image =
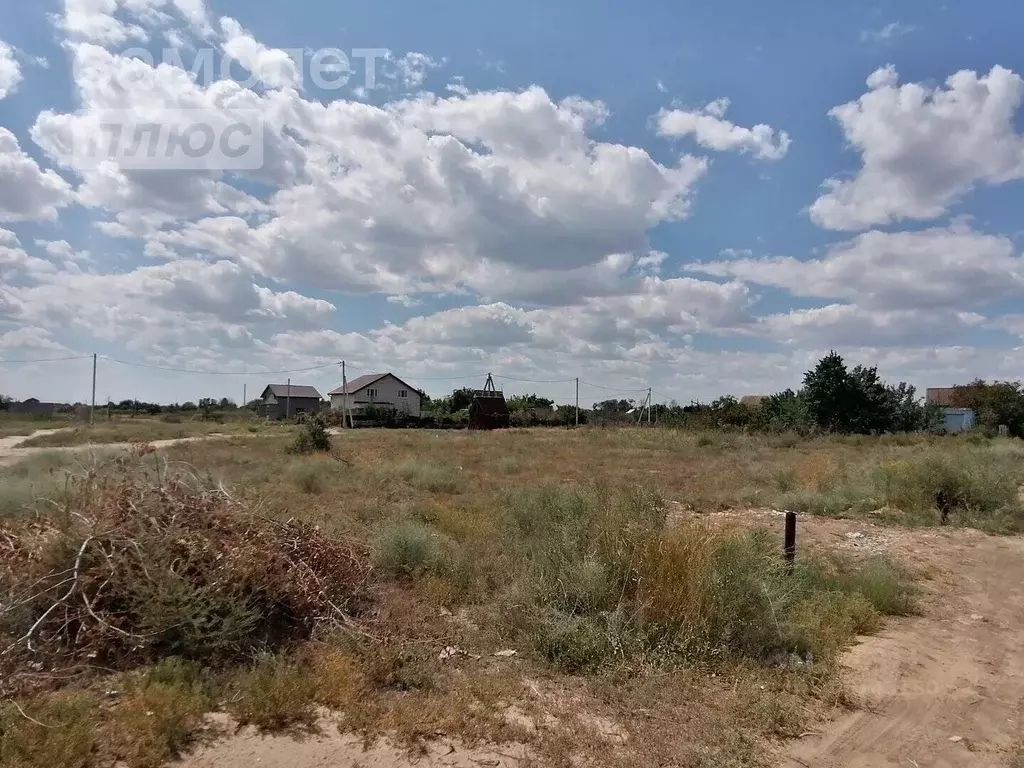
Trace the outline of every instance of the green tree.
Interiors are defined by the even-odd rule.
[[[450,409],[452,413],[468,409],[473,402],[475,395],[475,391],[468,388],[462,388],[453,391],[450,401]]]
[[[850,419],[847,427],[847,431],[865,434],[878,433],[892,430],[895,418],[895,400],[890,389],[878,375],[877,367],[856,366],[850,373]]]
[[[790,389],[781,392],[764,398],[759,405],[758,424],[762,429],[779,432],[790,431],[803,431],[811,425],[803,396]]]
[[[814,369],[805,374],[804,381],[803,397],[810,420],[821,429],[833,432],[850,432],[856,419],[860,397],[857,387],[841,356],[832,350]]]
[[[913,386],[902,382],[897,386],[888,388],[891,412],[891,424],[889,428],[893,431],[908,432],[935,428],[937,422],[941,424],[941,414],[937,407],[929,407],[921,403]]]
[[[976,380],[967,385],[955,387],[952,401],[958,407],[972,409],[975,413],[978,424],[992,430],[996,429],[1001,425],[1006,425],[1013,436],[1024,437],[1024,388],[1020,382],[997,382],[988,383],[983,380]]]
[[[554,405],[554,401],[550,399],[540,397],[535,394],[528,395],[520,395],[509,398],[507,403],[511,411],[523,411],[537,409],[550,409]]]

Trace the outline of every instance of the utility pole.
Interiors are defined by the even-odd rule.
[[[350,428],[349,402],[349,397],[347,383],[347,374],[346,361],[342,361],[343,385],[343,407],[342,411],[343,419],[343,428]]]
[[[652,405],[653,389],[649,388],[647,404],[648,406],[648,425],[650,426],[652,422]]]
[[[287,382],[286,399],[286,420],[290,418],[290,404],[291,382],[291,378],[289,378]]]
[[[244,409],[247,405],[248,401],[247,400],[247,384],[243,384],[243,395],[242,408]]]
[[[576,415],[575,419],[577,428],[579,426],[580,418],[579,395],[579,387],[580,381],[578,377],[576,379]]]
[[[93,359],[92,390],[91,406],[90,413],[90,426],[95,425],[96,390],[97,374],[97,362],[98,356],[94,352]]]

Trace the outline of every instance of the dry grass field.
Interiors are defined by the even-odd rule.
[[[288,434],[235,437],[117,456],[46,452],[0,472],[0,670],[8,703],[0,706],[0,766],[157,766],[185,755],[187,766],[233,765],[228,756],[305,768],[292,751],[246,733],[305,734],[310,766],[323,758],[317,744],[368,766],[402,765],[419,753],[439,765],[777,765],[791,740],[817,732],[823,720],[856,713],[860,697],[848,684],[841,660],[858,637],[882,631],[891,617],[930,613],[943,569],[920,551],[914,529],[934,529],[947,553],[964,536],[1017,533],[1024,523],[1019,488],[1024,478],[1024,446],[1017,441],[911,437],[805,439],[660,430],[588,429],[479,433],[364,430],[336,435],[331,455],[291,456]],[[797,567],[790,572],[781,560],[781,520],[772,510],[792,509],[824,520],[803,522]],[[893,531],[891,547],[853,547],[860,526]],[[992,759],[1011,759],[1010,748],[993,736]],[[941,509],[948,511],[950,527],[937,531]],[[216,740],[241,731],[220,753]]]
[[[88,444],[121,444],[125,443],[176,440],[216,435],[247,434],[258,434],[284,431],[286,428],[254,419],[242,419],[228,420],[220,423],[195,420],[170,422],[165,419],[152,419],[142,418],[134,419],[121,418],[111,421],[102,420],[96,426],[78,425],[68,429],[61,429],[36,436],[20,444],[23,448],[47,448],[70,447]]]

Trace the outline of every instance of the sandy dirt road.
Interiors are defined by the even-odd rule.
[[[1024,538],[991,537],[978,532],[940,529],[914,531],[859,525],[855,522],[820,520],[803,527],[814,537],[847,548],[870,548],[890,552],[910,564],[930,571],[922,616],[892,621],[880,635],[865,639],[845,656],[845,678],[861,707],[817,728],[818,733],[790,745],[778,763],[786,768],[975,768],[1023,766],[1024,727]]]
[[[37,436],[54,433],[56,430],[40,430],[29,436],[24,436],[0,438],[0,468],[13,465],[26,458],[42,453],[64,452],[73,453],[87,453],[93,451],[110,451],[127,450],[133,447],[131,443],[88,444],[66,447],[18,447],[23,443]],[[202,436],[156,441],[146,441],[147,444],[159,449],[195,442],[218,439],[227,439],[230,435],[211,434]]]

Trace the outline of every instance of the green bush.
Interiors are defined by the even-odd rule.
[[[609,632],[602,617],[580,617],[567,615],[559,612],[544,613],[537,622],[534,639],[534,647],[545,660],[569,673],[583,673],[596,670],[615,656],[619,644],[614,641],[615,635]]]
[[[379,533],[373,547],[375,567],[394,576],[405,577],[436,567],[442,561],[442,548],[440,540],[431,528],[421,522],[410,520],[387,526]]]
[[[299,431],[289,449],[291,453],[298,454],[323,453],[330,452],[332,445],[331,437],[329,432],[326,418],[320,414],[312,414],[299,426]]]
[[[276,729],[295,724],[311,724],[315,715],[315,681],[309,670],[279,656],[267,655],[260,658],[252,668],[236,676],[229,688],[233,694],[228,700],[227,709],[243,725],[253,725],[262,729]]]
[[[909,581],[907,574],[889,558],[882,556],[876,556],[866,561],[857,568],[850,567],[836,577],[835,586],[844,593],[860,595],[880,614],[885,615],[904,616],[913,614],[917,609],[916,593]]]

